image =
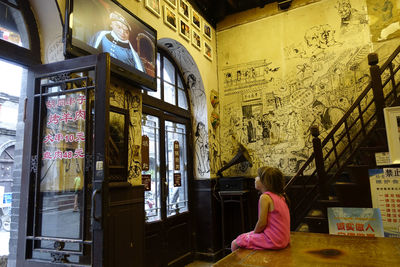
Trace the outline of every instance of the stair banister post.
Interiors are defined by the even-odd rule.
[[[384,121],[383,108],[385,107],[383,89],[381,76],[381,72],[380,68],[378,64],[379,61],[377,53],[371,53],[369,54],[368,55],[368,63],[370,66],[371,84],[372,86],[375,103],[377,118],[379,126],[380,125],[384,125]]]
[[[321,199],[328,199],[327,178],[326,172],[325,171],[323,155],[322,150],[321,141],[318,136],[319,136],[319,130],[317,125],[314,125],[310,127],[311,134],[313,137],[312,141],[314,150],[315,160],[316,169],[318,177],[318,185]]]

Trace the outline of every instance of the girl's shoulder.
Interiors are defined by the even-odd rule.
[[[260,195],[260,200],[267,201],[272,201],[272,197],[268,194],[267,193],[267,192],[264,193]]]
[[[262,196],[264,195],[270,197],[272,199],[281,199],[284,197],[280,195],[269,191],[267,191],[263,193]]]

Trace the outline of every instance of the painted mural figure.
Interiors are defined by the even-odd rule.
[[[313,107],[313,111],[317,117],[317,120],[323,128],[323,129],[327,131],[331,129],[335,124],[344,114],[344,112],[340,109],[336,107],[327,107],[321,102],[317,100],[315,100],[312,106]]]
[[[350,25],[355,25],[366,24],[368,23],[366,15],[360,12],[356,9],[352,8],[351,4],[349,0],[339,0],[338,3],[337,9],[339,14],[341,18],[341,27],[346,27]]]
[[[209,172],[210,171],[208,166],[209,161],[208,148],[207,134],[206,132],[204,123],[200,122],[197,125],[195,136],[196,136],[195,143],[196,147],[195,151],[196,153],[198,165],[197,168],[200,174],[204,174]]]

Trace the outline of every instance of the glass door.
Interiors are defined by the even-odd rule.
[[[103,241],[103,226],[102,222],[103,208],[102,201],[105,188],[103,188],[104,172],[103,166],[105,149],[105,144],[103,135],[107,108],[105,104],[105,93],[108,85],[109,59],[108,54],[100,54],[30,68],[29,79],[31,88],[28,92],[27,97],[21,192],[21,196],[19,227],[19,234],[17,258],[17,266],[38,266],[42,267],[63,264],[78,266],[102,266]]]
[[[149,163],[148,169],[145,167],[142,173],[143,182],[145,186],[146,246],[146,266],[162,266],[167,265],[179,259],[184,259],[192,256],[191,252],[191,216],[189,204],[190,192],[190,181],[189,177],[191,162],[188,158],[189,149],[187,141],[189,135],[188,131],[189,127],[188,120],[173,116],[145,107],[143,108],[142,129],[142,134],[149,142]],[[157,253],[164,256],[161,258],[153,258],[154,250],[158,250]]]

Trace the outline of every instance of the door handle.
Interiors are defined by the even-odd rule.
[[[93,217],[96,221],[100,221],[101,220],[101,216],[97,217],[96,214],[96,202],[95,198],[96,194],[100,193],[102,191],[99,189],[95,189],[92,194],[92,219]]]

